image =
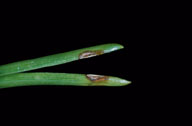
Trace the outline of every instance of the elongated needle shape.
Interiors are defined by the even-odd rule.
[[[132,83],[129,81],[116,77],[100,75],[88,74],[80,74],[58,73],[45,73],[41,72],[35,73],[19,73],[21,72],[47,67],[66,63],[78,60],[92,57],[100,55],[121,49],[123,48],[123,46],[119,44],[107,44],[95,46],[87,48],[80,49],[68,52],[52,55],[39,58],[21,61],[0,66],[0,88],[5,88],[21,86],[43,85],[60,85],[81,86],[122,86]]]
[[[25,86],[44,85],[54,85],[80,86],[123,86],[131,83],[131,82],[117,77],[105,76],[101,75],[87,74],[77,74],[59,73],[19,73],[17,74],[16,74],[0,77],[0,88],[16,87],[21,86]]]
[[[68,52],[52,55],[34,59],[26,60],[8,64],[0,66],[0,76],[2,76],[17,73],[32,70],[41,68],[46,67],[53,66],[70,62],[75,61],[81,59],[89,58],[95,56],[101,55],[107,53],[118,50],[123,48],[123,46],[119,44],[115,44],[107,44],[95,46],[87,48],[80,49]]]

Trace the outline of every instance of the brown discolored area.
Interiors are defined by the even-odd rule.
[[[91,74],[87,74],[86,76],[90,81],[95,82],[100,82],[108,80],[109,77],[107,76],[97,75]]]
[[[87,51],[83,52],[79,55],[79,59],[89,58],[95,56],[101,55],[105,52],[102,50],[98,50],[94,51]]]

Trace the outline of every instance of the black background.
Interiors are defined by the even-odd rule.
[[[117,104],[123,108],[127,108],[129,105],[136,106],[135,110],[144,106],[149,101],[155,103],[154,92],[156,95],[162,85],[158,85],[151,75],[153,70],[157,68],[154,64],[156,62],[154,57],[158,55],[149,58],[149,54],[151,54],[158,48],[157,43],[161,40],[154,31],[157,26],[155,21],[159,19],[153,15],[158,15],[159,11],[153,12],[145,7],[145,9],[139,4],[132,6],[119,6],[117,10],[112,6],[110,10],[105,10],[105,5],[103,9],[97,8],[93,9],[91,5],[89,9],[76,10],[63,8],[51,9],[44,9],[38,8],[38,12],[35,8],[25,11],[18,9],[15,11],[6,10],[6,14],[2,16],[3,21],[1,31],[1,48],[0,53],[1,59],[0,64],[5,64],[17,61],[39,57],[54,54],[101,44],[112,43],[118,43],[124,45],[125,49],[119,51],[88,59],[78,61],[57,66],[35,70],[33,71],[52,72],[81,73],[87,73],[116,76],[132,81],[131,85],[120,87],[94,87],[44,86],[22,87],[4,89],[0,89],[0,94],[2,98],[21,98],[27,101],[50,101],[50,103],[68,103],[69,106],[84,103],[83,105],[91,106],[96,103],[100,106],[104,107]],[[91,9],[93,11],[87,11]]]
[[[120,122],[124,121],[129,122],[133,119],[135,119],[134,123],[152,122],[159,123],[163,120],[170,120],[170,118],[178,115],[177,110],[182,107],[175,108],[183,102],[177,100],[179,97],[183,99],[181,89],[175,89],[176,84],[172,81],[178,79],[168,72],[173,70],[177,74],[177,66],[169,61],[178,56],[172,49],[181,50],[175,47],[177,40],[172,40],[178,37],[178,21],[184,18],[177,17],[184,14],[179,3],[174,2],[170,3],[166,2],[142,2],[136,1],[133,3],[111,1],[106,3],[90,3],[81,1],[80,3],[74,2],[70,4],[36,3],[33,7],[33,3],[17,3],[22,6],[18,6],[14,3],[10,3],[1,10],[0,47],[0,65],[22,60],[34,58],[96,45],[110,43],[118,43],[124,45],[125,49],[101,56],[47,68],[40,69],[33,71],[52,72],[81,73],[88,73],[109,75],[116,76],[132,81],[131,85],[120,87],[81,87],[59,86],[44,86],[22,87],[4,89],[0,89],[0,102],[1,110],[5,109],[1,105],[6,105],[7,101],[11,102],[8,110],[18,110],[17,114],[21,112],[19,108],[25,108],[26,112],[34,112],[36,116],[41,112],[51,117],[61,114],[62,120],[64,116],[68,117],[64,122],[69,118],[74,119],[74,117],[82,117],[86,122],[88,117],[94,120],[91,124],[103,119],[105,120],[108,114],[112,117],[108,122],[113,122],[119,117],[121,118]],[[99,116],[93,117],[96,112]],[[49,114],[54,111],[56,114]],[[183,83],[179,83],[181,88]],[[174,118],[173,122],[178,121]],[[182,39],[179,44],[183,43]]]

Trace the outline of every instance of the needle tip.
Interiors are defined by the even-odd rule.
[[[109,85],[107,86],[125,86],[131,84],[131,81],[126,80],[121,78],[115,77],[110,77],[109,80]]]
[[[104,53],[108,53],[118,50],[123,49],[125,47],[123,45],[115,43],[111,43],[113,44],[107,44],[106,47],[107,47],[104,51]]]

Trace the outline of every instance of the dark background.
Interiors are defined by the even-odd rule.
[[[51,67],[33,71],[52,72],[82,73],[89,73],[109,75],[124,78],[133,82],[132,84],[124,87],[60,87],[56,86],[30,87],[23,87],[7,89],[1,89],[1,92],[5,93],[26,94],[33,95],[33,91],[41,95],[65,95],[68,93],[75,96],[76,94],[81,95],[86,95],[90,93],[96,96],[101,96],[103,95],[108,96],[112,95],[117,96],[124,96],[128,93],[133,93],[134,96],[136,92],[141,91],[144,84],[148,82],[141,81],[140,78],[142,73],[142,69],[139,69],[145,64],[144,57],[142,57],[143,53],[140,49],[142,48],[137,39],[132,30],[126,29],[129,31],[118,31],[121,29],[113,29],[111,30],[103,26],[98,28],[97,25],[94,28],[90,29],[87,27],[63,27],[63,31],[58,28],[53,28],[47,29],[44,25],[47,23],[41,25],[37,23],[36,26],[31,27],[26,24],[18,25],[21,27],[10,26],[9,29],[2,40],[3,44],[3,50],[1,50],[1,58],[2,56],[1,64],[4,64],[27,59],[35,58],[48,55],[64,52],[77,49],[101,44],[112,43],[118,43],[124,45],[125,49],[119,51],[88,59]],[[68,30],[73,30],[74,32],[69,33]],[[23,28],[23,25],[26,25],[26,28]],[[39,30],[39,27],[44,30]],[[15,31],[11,30],[18,29]],[[77,31],[75,30],[80,29]]]
[[[53,72],[80,73],[85,73],[102,74],[116,76],[132,81],[132,84],[124,87],[81,87],[59,86],[44,86],[22,87],[4,89],[0,89],[0,102],[1,110],[5,109],[1,105],[6,105],[7,101],[10,101],[8,110],[18,110],[17,115],[21,112],[19,108],[27,108],[23,111],[33,111],[37,115],[42,112],[51,118],[60,114],[63,122],[63,116],[67,116],[64,122],[69,118],[74,119],[74,117],[82,117],[86,122],[88,117],[94,120],[91,124],[103,119],[104,121],[110,114],[112,118],[107,122],[114,122],[119,116],[121,120],[117,122],[118,126],[121,121],[131,122],[133,118],[134,123],[152,122],[159,123],[165,120],[176,122],[176,119],[170,120],[171,117],[183,115],[178,113],[179,108],[182,112],[181,106],[176,106],[183,102],[178,100],[179,98],[183,99],[182,95],[181,87],[183,87],[183,82],[179,83],[179,89],[175,89],[176,85],[173,81],[179,79],[169,71],[174,71],[177,75],[179,65],[174,65],[179,61],[178,56],[184,57],[180,53],[180,46],[183,41],[183,36],[178,47],[175,47],[179,38],[178,31],[182,32],[185,30],[179,30],[179,27],[186,27],[177,25],[185,18],[177,16],[186,13],[180,4],[175,2],[142,2],[136,1],[134,3],[111,1],[106,3],[86,2],[58,3],[54,4],[49,2],[43,3],[17,3],[8,3],[7,6],[2,4],[0,17],[1,21],[0,28],[0,65],[22,60],[34,58],[96,45],[110,43],[119,43],[125,46],[126,49],[92,58],[52,67],[40,69],[34,71]],[[172,49],[179,50],[179,54],[174,52]],[[175,63],[169,61],[176,57]],[[7,112],[9,120],[11,114]],[[40,121],[44,117],[40,115]],[[95,117],[95,113],[100,116]],[[56,114],[49,114],[52,112]]]
[[[80,11],[71,9],[59,8],[53,10],[52,8],[44,9],[39,8],[37,9],[26,9],[27,11],[18,8],[14,11],[5,10],[5,15],[2,15],[1,34],[1,46],[0,55],[1,57],[0,64],[5,64],[17,61],[39,57],[68,51],[91,46],[109,43],[118,43],[124,45],[125,49],[119,51],[88,59],[52,67],[40,69],[34,71],[51,72],[82,73],[102,74],[120,77],[132,81],[131,85],[120,87],[94,87],[44,86],[22,87],[4,89],[0,89],[0,93],[1,97],[15,97],[33,100],[34,99],[53,100],[71,102],[76,104],[89,101],[92,104],[98,102],[104,102],[122,105],[124,108],[125,102],[129,102],[131,105],[136,106],[142,104],[143,106],[148,99],[153,100],[153,94],[159,91],[157,81],[153,81],[152,85],[150,84],[153,78],[151,75],[152,71],[158,67],[153,65],[155,61],[155,57],[149,58],[149,54],[151,54],[158,48],[157,43],[161,40],[154,31],[154,29],[161,26],[154,23],[159,18],[153,15],[158,15],[159,11],[153,12],[146,8],[143,10],[142,4],[134,4],[136,5],[120,6],[116,10],[112,5],[109,11],[105,6],[98,8],[83,9]],[[87,11],[91,9],[93,11]],[[153,62],[149,62],[150,59]]]

